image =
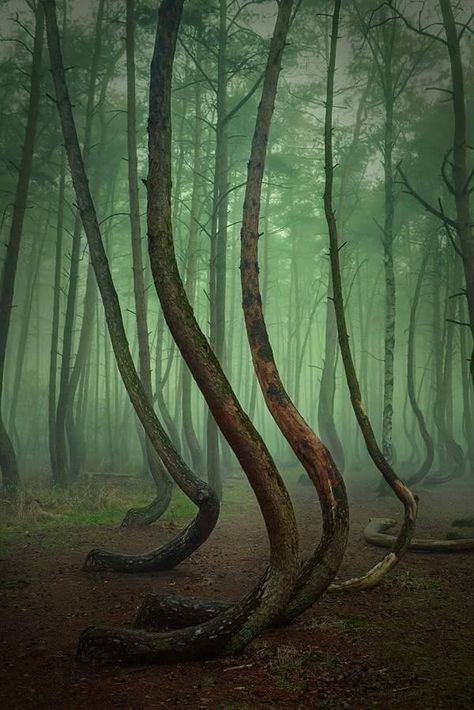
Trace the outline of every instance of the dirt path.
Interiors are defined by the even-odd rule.
[[[410,555],[402,567],[379,590],[342,596],[327,595],[291,627],[268,632],[237,658],[175,666],[94,668],[77,664],[73,658],[79,632],[90,623],[126,624],[131,621],[144,593],[151,591],[233,599],[247,590],[265,563],[264,531],[251,499],[247,495],[240,511],[222,521],[209,542],[187,562],[174,571],[153,576],[97,575],[92,577],[80,572],[85,553],[93,546],[137,550],[148,548],[172,535],[171,528],[124,533],[106,526],[26,533],[0,554],[0,708],[74,710],[93,708],[145,710],[155,708],[250,710],[257,708],[312,708],[336,710],[347,708],[461,709],[474,707],[474,557],[466,555]],[[369,515],[401,514],[394,500],[374,501],[372,491],[351,491],[351,540],[341,577],[364,569],[383,554],[363,544],[361,534]],[[424,493],[419,530],[422,535],[445,535],[450,520],[472,511],[472,488]],[[301,524],[303,544],[307,551],[317,536],[319,516],[308,488],[300,487],[294,492]]]

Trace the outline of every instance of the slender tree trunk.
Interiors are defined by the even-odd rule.
[[[45,243],[50,223],[50,215],[48,214],[43,232],[34,242],[31,251],[31,259],[29,271],[27,278],[26,290],[20,332],[16,349],[18,354],[16,362],[9,416],[8,426],[9,432],[14,432],[16,428],[16,414],[23,370],[24,361],[27,350],[27,342],[31,317],[34,295]]]
[[[332,203],[334,165],[332,144],[334,81],[336,66],[336,56],[341,0],[336,0],[332,24],[330,57],[328,69],[325,121],[325,176],[324,209],[328,226],[331,269],[333,284],[334,305],[341,353],[352,405],[370,456],[385,480],[403,504],[405,513],[403,525],[392,551],[366,574],[358,578],[342,583],[338,588],[367,588],[375,586],[399,561],[408,547],[415,528],[417,509],[417,501],[409,489],[400,481],[384,454],[380,449],[364,406],[350,346],[346,318],[340,266],[340,254],[337,225]]]
[[[38,3],[35,14],[35,31],[31,70],[30,87],[27,120],[17,184],[8,244],[2,272],[0,296],[0,465],[3,487],[8,494],[15,494],[19,485],[19,475],[15,451],[5,426],[2,413],[4,385],[4,375],[6,354],[18,261],[34,153],[41,87],[43,41],[44,37],[44,16],[42,8]]]
[[[68,386],[69,391],[68,400],[68,406],[65,423],[67,436],[68,452],[68,482],[73,483],[79,475],[87,447],[84,434],[79,425],[76,409],[77,405],[76,398],[77,390],[83,370],[87,363],[90,354],[93,332],[96,297],[96,286],[94,274],[89,264],[87,272],[87,277],[83,309],[83,316],[77,351],[73,367],[71,368]]]
[[[319,394],[318,409],[318,423],[321,439],[325,442],[332,453],[340,471],[344,474],[345,464],[345,459],[343,447],[335,424],[334,410],[336,383],[337,340],[337,328],[332,297],[332,280],[331,271],[329,268],[328,294],[326,309],[325,349]],[[337,212],[340,222],[343,222],[343,212],[344,204],[347,199],[347,182],[353,165],[354,153],[359,144],[368,95],[373,74],[369,74],[368,82],[359,102],[357,110],[355,123],[350,145],[342,163]]]
[[[227,0],[219,0],[219,41],[217,75],[217,111],[214,189],[212,211],[210,265],[210,344],[220,362],[224,363],[226,278],[227,224],[228,208],[228,150],[226,118],[227,114]],[[219,456],[219,440],[218,429],[211,413],[209,413],[207,427],[207,458],[208,480],[221,500],[222,494],[222,485]]]
[[[460,332],[461,373],[463,398],[463,428],[464,434],[467,444],[467,451],[468,469],[471,476],[474,476],[474,438],[472,434],[474,427],[474,420],[472,402],[472,390],[469,385],[469,362],[467,341],[468,337],[465,327],[461,327]],[[462,313],[465,313],[465,309],[461,309],[461,321],[463,321]]]
[[[219,507],[218,500],[206,484],[195,477],[178,455],[155,414],[151,403],[146,396],[129,348],[118,298],[113,282],[101,234],[85,171],[67,87],[60,45],[54,0],[42,0],[45,13],[51,69],[64,140],[79,210],[88,242],[91,261],[95,272],[103,303],[108,327],[117,364],[129,397],[148,435],[163,463],[183,491],[199,509],[198,515],[176,538],[159,549],[143,555],[120,555],[97,550],[90,552],[85,564],[86,569],[118,568],[122,571],[140,571],[170,569],[187,557],[207,538],[217,522]],[[93,630],[83,636],[78,653],[83,658],[95,651],[101,656],[100,649],[95,647]],[[175,650],[166,643],[163,655],[164,660],[174,657]],[[121,646],[120,642],[116,649],[119,655]]]
[[[424,276],[428,259],[428,254],[423,255],[410,308],[410,314],[408,334],[407,367],[407,385],[409,401],[416,419],[421,437],[422,437],[426,450],[425,458],[418,470],[408,479],[408,485],[413,485],[421,482],[430,471],[434,460],[434,442],[427,428],[424,415],[418,403],[415,384],[415,346],[416,324],[416,316],[421,294]]]
[[[258,254],[260,208],[263,178],[270,126],[274,108],[283,51],[293,3],[281,1],[279,9],[279,17],[285,20],[275,32],[270,50],[254,132],[248,168],[242,220],[240,269],[241,273],[242,301],[246,327],[254,368],[268,409],[316,488],[321,507],[323,520],[323,537],[315,552],[302,567],[295,590],[288,607],[280,615],[285,619],[292,619],[310,606],[328,587],[333,580],[341,562],[347,541],[348,523],[348,511],[346,494],[343,480],[329,452],[303,418],[288,395],[281,380],[274,358],[263,313],[259,279]]]
[[[270,540],[270,565],[261,580],[245,599],[206,624],[171,633],[153,634],[130,629],[90,628],[82,634],[78,652],[80,659],[93,657],[103,660],[163,661],[180,660],[239,651],[282,612],[293,589],[297,572],[297,530],[292,506],[281,479],[263,442],[242,410],[202,332],[198,326],[184,292],[173,250],[171,219],[171,79],[177,34],[183,4],[182,0],[164,0],[160,6],[156,41],[151,73],[149,131],[148,220],[149,249],[154,280],[169,327],[209,405],[245,470],[260,504]],[[65,80],[53,0],[43,0],[46,11],[49,46],[57,99],[77,197],[105,310],[118,365],[132,402],[160,456],[187,494],[198,504],[213,497],[209,489],[193,477],[172,447],[154,414],[135,369],[127,343],[116,292],[113,284],[84,170]],[[280,39],[281,24],[288,23],[292,2],[283,0],[279,7],[275,37]]]
[[[173,351],[169,354],[167,366],[164,374],[162,374],[163,345],[164,341],[164,317],[162,312],[159,313],[158,320],[156,352],[156,362],[155,375],[156,381],[155,394],[159,412],[164,422],[167,431],[171,439],[176,450],[180,453],[180,439],[177,427],[169,410],[164,394],[164,389],[170,375],[173,358]]]
[[[327,299],[326,316],[325,344],[324,359],[321,377],[318,405],[318,424],[321,438],[332,454],[342,474],[345,466],[345,456],[341,441],[336,427],[334,415],[334,407],[336,384],[337,329],[333,304],[332,277],[329,273],[328,295]]]
[[[201,114],[201,83],[195,82],[195,123],[192,191],[190,212],[189,235],[186,258],[186,266],[185,285],[187,297],[190,303],[194,307],[197,276],[199,247],[198,242],[198,216],[200,212],[199,204],[201,196],[200,191],[202,167],[202,136],[203,122]],[[204,455],[193,424],[191,401],[192,384],[189,369],[183,359],[182,370],[182,410],[183,432],[191,456],[192,468],[198,475],[202,475],[204,471]]]
[[[63,336],[63,344],[55,427],[56,461],[53,482],[62,487],[66,486],[70,478],[69,471],[69,457],[66,436],[66,420],[71,401],[70,380],[71,361],[73,346],[73,339],[79,272],[82,224],[79,212],[75,220],[70,260],[69,285],[67,297]],[[99,0],[95,29],[95,44],[91,63],[87,96],[86,113],[83,148],[83,153],[86,166],[89,161],[92,136],[92,129],[97,79],[102,40],[102,26],[105,0]]]
[[[61,148],[58,200],[55,252],[54,283],[53,290],[52,323],[48,392],[48,420],[50,461],[53,480],[58,481],[58,473],[56,459],[56,406],[58,358],[61,293],[62,253],[64,217],[64,205],[66,158],[63,148]]]
[[[451,354],[453,335],[453,324],[448,320],[454,316],[452,310],[454,306],[453,300],[449,298],[449,272],[448,268],[450,253],[444,255],[447,257],[445,282],[447,283],[444,310],[441,309],[439,284],[443,280],[441,264],[442,249],[438,246],[434,254],[433,299],[433,317],[432,326],[434,350],[435,385],[436,389],[433,410],[434,421],[438,436],[438,462],[441,469],[440,475],[429,479],[433,483],[443,483],[451,478],[460,476],[464,468],[464,455],[461,448],[454,438],[447,419],[447,403],[450,395],[449,386],[449,365]]]
[[[135,66],[135,0],[126,0],[126,47],[127,69],[127,137],[128,159],[128,180],[133,271],[133,281],[138,347],[139,375],[149,401],[153,401],[148,323],[145,290],[138,184],[137,149],[136,133],[137,129],[136,113]],[[148,464],[158,493],[152,504],[144,509],[136,509],[129,511],[122,522],[122,526],[140,526],[152,523],[164,513],[169,504],[172,486],[167,474],[152,445],[146,437],[146,448]]]
[[[389,52],[385,62],[385,128],[383,157],[384,169],[385,215],[383,230],[383,240],[385,283],[385,329],[384,362],[383,424],[382,429],[382,444],[384,457],[388,462],[392,461],[393,454],[392,437],[393,415],[394,371],[396,298],[394,262],[393,257],[394,204],[393,183],[393,153],[394,135],[392,90],[391,86],[392,78],[391,53]]]
[[[88,267],[82,320],[76,356],[70,374],[68,388],[68,407],[66,417],[66,428],[69,451],[69,481],[75,481],[79,475],[87,449],[86,441],[83,430],[80,425],[80,420],[76,413],[76,395],[79,382],[90,355],[92,340],[97,297],[97,288],[92,267],[89,262]],[[108,126],[103,108],[105,102],[108,86],[115,70],[116,63],[122,54],[117,53],[110,62],[101,83],[101,89],[98,104],[101,108],[99,115],[100,129],[97,154],[95,164],[94,193],[100,198],[104,172],[104,155],[107,142],[107,130]],[[109,176],[107,187],[110,197],[104,201],[110,203],[113,208],[116,176]],[[98,26],[96,31],[101,31],[101,26]]]

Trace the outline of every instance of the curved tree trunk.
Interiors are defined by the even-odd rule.
[[[415,386],[415,344],[416,322],[416,315],[420,298],[424,276],[428,259],[428,255],[423,255],[421,264],[417,279],[410,310],[410,314],[408,334],[407,369],[407,384],[409,400],[415,416],[426,450],[425,459],[419,468],[408,480],[407,484],[410,486],[421,482],[429,472],[433,463],[434,457],[434,442],[427,428],[424,416],[422,411],[418,404]]]
[[[42,0],[45,11],[50,59],[65,145],[81,216],[88,241],[91,260],[103,300],[107,323],[118,366],[129,396],[146,431],[163,463],[186,495],[188,495],[199,509],[197,517],[177,538],[162,549],[143,556],[116,555],[102,551],[91,551],[84,566],[89,569],[113,568],[117,565],[128,571],[167,568],[176,565],[191,554],[208,536],[214,527],[218,517],[219,507],[218,501],[206,484],[196,479],[177,454],[158,420],[146,395],[135,368],[124,329],[119,302],[112,280],[85,172],[66,83],[60,47],[54,0]]]
[[[190,211],[189,234],[186,257],[185,285],[187,297],[193,307],[195,300],[196,282],[198,263],[198,223],[202,161],[202,131],[203,123],[201,113],[201,83],[195,82],[195,122],[193,168],[192,190]],[[193,424],[191,401],[192,386],[191,373],[183,360],[182,371],[182,417],[183,433],[191,456],[192,468],[199,476],[204,470],[204,455]]]
[[[76,313],[76,307],[80,259],[81,234],[82,230],[80,213],[75,218],[70,259],[69,281],[63,335],[63,342],[55,427],[55,444],[56,452],[53,473],[53,482],[60,487],[65,487],[70,479],[69,456],[66,435],[66,420],[71,403],[71,391],[70,382],[74,324]],[[95,28],[95,43],[91,63],[87,95],[83,148],[84,160],[87,166],[89,161],[92,136],[92,128],[97,78],[102,36],[101,32],[104,10],[104,0],[99,0]]]
[[[336,385],[337,347],[337,327],[332,299],[332,277],[329,269],[328,296],[326,310],[325,350],[319,395],[318,412],[318,422],[321,439],[327,443],[329,449],[333,454],[340,471],[344,473],[345,463],[344,450],[336,426],[334,415],[334,405]],[[358,105],[355,123],[351,141],[341,167],[339,194],[337,212],[341,220],[344,204],[347,199],[346,188],[355,153],[358,147],[362,128],[369,91],[373,77],[370,72],[367,83]]]
[[[42,66],[42,56],[44,33],[44,16],[42,7],[37,4],[35,16],[35,29],[27,121],[16,190],[9,238],[2,271],[0,298],[0,465],[3,487],[7,494],[16,494],[19,484],[19,475],[15,451],[3,421],[2,408],[5,362],[17,268],[32,167],[39,107]]]
[[[183,0],[164,0],[160,7],[156,41],[151,73],[149,134],[148,217],[149,249],[154,279],[165,316],[175,339],[223,432],[237,455],[255,492],[263,513],[270,541],[270,565],[258,584],[246,598],[226,612],[199,627],[191,627],[178,632],[155,634],[112,628],[89,628],[81,637],[78,652],[79,659],[154,661],[182,660],[239,651],[280,613],[286,604],[293,588],[297,571],[297,533],[293,510],[283,483],[263,442],[242,410],[203,334],[197,325],[180,279],[173,248],[171,225],[171,85],[173,59]],[[135,369],[126,338],[117,295],[112,280],[84,170],[65,79],[58,34],[54,0],[42,0],[46,11],[49,48],[57,100],[77,198],[106,314],[107,322],[118,365],[132,403],[160,457],[184,492],[198,504],[217,500],[208,487],[192,475],[174,449],[155,415]],[[292,0],[281,0],[272,48],[280,53],[287,34],[280,29],[288,23]]]
[[[151,372],[151,363],[144,277],[144,272],[138,186],[137,147],[136,132],[135,47],[135,0],[126,0],[126,52],[127,74],[127,128],[128,176],[133,280],[138,347],[139,369],[140,378],[149,401],[153,400]],[[148,507],[142,509],[136,508],[128,511],[122,523],[123,527],[138,527],[152,523],[160,517],[168,507],[171,497],[172,486],[167,474],[149,441],[145,439],[145,445],[148,463],[157,491],[156,497]]]
[[[77,396],[77,389],[90,355],[96,308],[97,294],[97,288],[92,267],[89,262],[87,273],[86,285],[83,305],[81,326],[76,355],[69,375],[68,392],[68,403],[65,423],[69,455],[68,477],[70,482],[74,482],[80,473],[87,450],[87,444],[80,418],[78,414]],[[107,142],[107,130],[108,126],[103,108],[105,101],[108,87],[123,49],[113,56],[101,81],[101,86],[98,103],[101,108],[98,114],[100,129],[98,141],[98,151],[96,156],[93,194],[100,198],[103,181],[105,160],[104,153]],[[110,195],[110,203],[113,204],[116,176],[108,175],[107,189]],[[102,32],[102,11],[99,7],[96,30],[96,35]],[[99,59],[101,44],[96,39],[96,51]]]
[[[415,538],[410,541],[408,548],[411,551],[446,553],[474,551],[474,538],[438,539],[429,539]],[[397,538],[386,531],[396,526],[396,521],[390,518],[377,518],[370,521],[364,531],[364,537],[369,544],[379,547],[388,548],[392,548]]]
[[[220,362],[224,362],[225,326],[227,225],[228,211],[228,148],[226,115],[227,109],[227,0],[219,0],[219,42],[217,63],[216,130],[216,140],[214,182],[212,213],[210,258],[209,271],[210,321],[210,344]],[[207,425],[207,456],[208,480],[220,499],[222,498],[222,483],[220,465],[218,430],[211,412],[209,411]]]
[[[275,421],[310,477],[317,491],[321,506],[323,519],[323,537],[313,556],[305,564],[300,575],[295,592],[288,607],[283,613],[283,618],[291,619],[313,604],[334,579],[343,557],[347,541],[348,521],[347,499],[343,481],[329,452],[299,413],[285,390],[274,360],[263,313],[259,281],[258,255],[259,223],[262,186],[269,131],[274,107],[279,73],[281,68],[281,52],[269,58],[259,107],[248,168],[241,232],[241,259],[240,264],[243,307],[248,338],[255,371],[267,406]]]
[[[302,567],[288,606],[274,619],[279,623],[293,619],[314,603],[334,579],[345,551],[348,528],[348,510],[344,483],[328,451],[301,416],[283,387],[274,359],[263,314],[259,280],[258,256],[259,222],[262,186],[269,130],[274,107],[284,39],[275,29],[274,37],[278,37],[281,49],[270,51],[255,128],[248,168],[241,234],[241,258],[240,263],[243,310],[254,367],[266,404],[274,419],[313,482],[319,496],[323,515],[323,537],[314,554]],[[155,628],[164,622],[176,626],[181,626],[181,616],[196,623],[217,617],[222,608],[222,603],[217,603],[177,599],[169,600],[154,594],[146,598],[136,622],[142,627]]]
[[[417,511],[417,503],[415,497],[396,475],[386,457],[379,448],[370,421],[363,405],[361,393],[350,346],[346,318],[340,266],[340,252],[336,219],[332,204],[333,178],[333,150],[332,146],[334,79],[336,64],[337,39],[339,24],[340,0],[336,0],[332,24],[330,58],[328,70],[325,122],[325,176],[324,209],[328,227],[330,258],[333,287],[334,305],[341,353],[352,405],[370,456],[385,480],[403,504],[405,513],[404,523],[392,551],[380,562],[363,576],[336,585],[333,589],[338,590],[369,588],[374,586],[399,562],[410,542],[415,526]]]

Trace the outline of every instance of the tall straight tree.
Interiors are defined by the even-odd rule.
[[[15,450],[4,423],[2,411],[4,384],[5,362],[19,255],[32,168],[39,108],[42,70],[42,57],[44,34],[44,15],[42,6],[38,2],[35,12],[35,29],[32,59],[27,120],[16,189],[9,237],[1,280],[0,291],[0,464],[3,486],[8,493],[15,494],[19,484],[19,473]]]

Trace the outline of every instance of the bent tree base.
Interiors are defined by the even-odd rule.
[[[149,630],[178,629],[200,624],[210,620],[229,608],[234,602],[207,600],[194,600],[184,597],[171,595],[149,594],[145,598],[137,614],[134,624],[135,628]]]
[[[163,571],[172,569],[186,559],[205,542],[215,527],[219,516],[220,505],[216,495],[209,489],[203,491],[198,514],[192,522],[175,538],[161,547],[143,554],[129,554],[117,553],[95,548],[89,552],[83,567],[84,571],[110,571],[130,573],[138,573]]]
[[[77,660],[84,662],[93,660],[102,664],[121,663],[170,663],[239,654],[256,635],[252,628],[245,629],[245,620],[257,617],[261,595],[272,595],[276,591],[270,575],[265,574],[255,589],[243,600],[228,607],[221,613],[199,624],[157,633],[140,629],[126,629],[118,627],[94,626],[87,628],[80,636],[77,652]],[[240,633],[235,630],[241,629]]]
[[[183,0],[163,0],[159,9],[156,39],[151,71],[149,129],[148,214],[149,251],[154,281],[168,326],[219,427],[234,451],[252,487],[263,515],[270,546],[270,561],[266,571],[246,598],[205,624],[162,634],[151,634],[140,630],[93,627],[84,632],[79,642],[78,658],[109,662],[163,662],[192,659],[239,652],[264,629],[268,628],[288,604],[298,573],[298,539],[296,521],[288,493],[264,442],[241,407],[195,318],[183,288],[174,251],[171,223],[171,85],[173,61],[182,9]],[[63,134],[77,200],[106,316],[107,325],[118,367],[129,397],[151,443],[170,474],[183,491],[200,508],[202,495],[209,487],[193,475],[179,455],[157,417],[136,370],[125,332],[119,300],[113,281],[84,167],[65,77],[54,0],[41,0],[45,10],[51,66]],[[274,35],[271,42],[270,55],[282,53],[294,0],[280,0]]]
[[[411,551],[448,553],[455,552],[467,552],[474,551],[474,538],[438,539],[429,539],[415,538],[410,541],[407,549]],[[396,536],[386,532],[397,525],[396,520],[389,518],[377,518],[370,521],[364,531],[364,538],[370,544],[378,547],[389,548],[393,547],[397,540]]]
[[[120,525],[121,528],[141,528],[150,525],[160,519],[169,507],[172,495],[172,483],[164,487],[162,491],[157,494],[150,504],[144,507],[129,509]]]

